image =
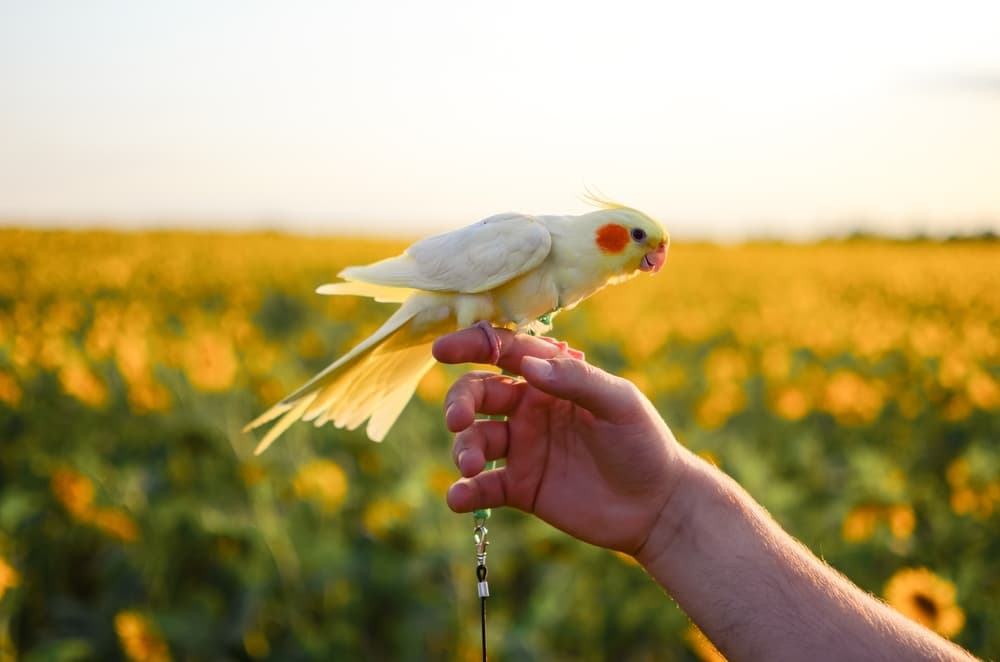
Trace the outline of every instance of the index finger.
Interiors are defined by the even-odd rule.
[[[488,372],[475,371],[464,374],[449,390],[445,399],[445,418],[448,429],[452,432],[457,432],[471,426],[477,413],[492,415],[508,415],[516,407],[525,386],[524,382],[515,378]]]
[[[491,363],[493,349],[485,333],[479,327],[469,327],[437,339],[433,345],[433,356],[440,362],[449,364],[468,363]],[[520,374],[521,361],[526,355],[548,360],[561,355],[566,350],[549,341],[525,334],[516,334],[506,329],[496,328],[495,332],[500,342],[500,355],[496,365],[511,373]]]

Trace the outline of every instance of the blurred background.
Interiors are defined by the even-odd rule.
[[[789,531],[862,587],[983,657],[1000,657],[1000,449],[1000,41],[997,3],[844,2],[821,10],[783,1],[759,4],[535,3],[239,3],[0,2],[0,656],[4,660],[146,660],[479,659],[472,520],[449,512],[442,495],[455,476],[439,407],[459,368],[434,367],[386,443],[373,445],[361,433],[297,425],[259,459],[242,425],[378,326],[391,306],[312,294],[343,267],[396,254],[411,240],[499,212],[582,213],[588,187],[658,217],[675,237],[665,271],[615,288],[557,318],[554,334],[587,352],[589,361],[635,380],[667,419],[680,440],[738,479]],[[496,660],[719,659],[695,627],[631,560],[580,544],[517,512],[497,511],[490,521],[490,648]]]

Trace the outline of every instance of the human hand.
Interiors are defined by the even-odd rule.
[[[501,348],[497,365],[509,372],[523,375],[524,380],[488,372],[469,372],[451,387],[445,402],[447,427],[456,434],[452,456],[463,477],[449,488],[447,502],[456,513],[508,505],[532,513],[569,534],[593,544],[639,555],[682,477],[685,458],[669,429],[650,403],[633,384],[573,357],[564,345],[497,328]],[[433,346],[434,357],[444,363],[489,362],[493,348],[482,331],[472,327],[441,338]],[[483,472],[487,460],[505,458],[504,467]],[[476,414],[507,415],[507,421],[475,419]]]

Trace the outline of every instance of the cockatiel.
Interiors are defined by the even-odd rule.
[[[642,272],[657,273],[665,262],[670,237],[658,221],[632,208],[598,199],[603,209],[579,216],[504,214],[492,216],[469,226],[420,240],[400,255],[367,265],[347,267],[338,274],[345,281],[318,287],[319,294],[368,296],[377,301],[401,303],[393,315],[374,333],[244,428],[246,432],[280,417],[254,450],[259,455],[296,420],[313,421],[317,427],[331,421],[338,427],[355,429],[368,419],[366,431],[371,440],[381,441],[403,410],[423,376],[434,363],[430,347],[436,338],[478,322],[494,348],[494,363],[501,350],[492,325],[534,332],[548,331],[552,314],[570,309],[608,284],[620,283]]]

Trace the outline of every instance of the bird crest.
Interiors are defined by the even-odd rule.
[[[589,204],[605,210],[632,210],[633,208],[610,199],[598,191],[596,192],[587,187],[585,193],[581,196],[584,201]]]

